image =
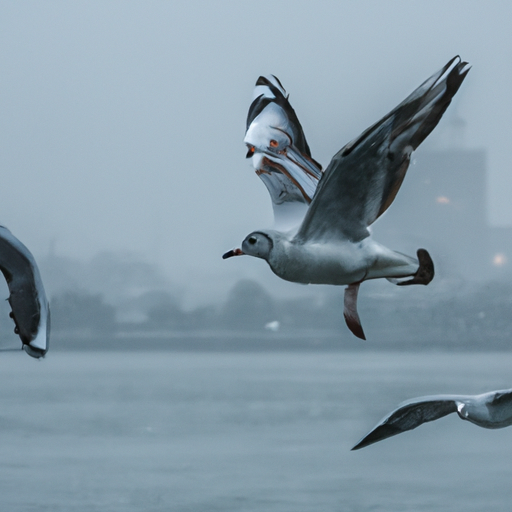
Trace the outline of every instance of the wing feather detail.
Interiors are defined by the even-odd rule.
[[[334,156],[321,179],[305,218],[296,236],[303,240],[319,240],[331,236],[343,237],[354,242],[362,240],[369,235],[368,227],[390,206],[399,190],[409,166],[411,154],[431,132],[440,120],[470,69],[469,65],[457,56],[448,62],[441,70],[430,77],[392,111],[343,148]]]
[[[247,158],[251,158],[251,163],[269,191],[274,211],[275,223],[285,229],[295,228],[302,222],[307,206],[311,201],[322,173],[322,167],[313,159],[301,125],[295,112],[289,103],[287,94],[280,81],[273,74],[266,77],[260,76],[256,83],[253,99],[248,112],[246,133],[244,141],[248,148]]]
[[[0,270],[6,279],[10,294],[8,300],[12,310],[11,316],[16,324],[15,331],[19,336],[27,353],[36,358],[44,356],[48,349],[50,329],[50,311],[44,288],[35,259],[31,253],[7,228],[0,226]]]
[[[271,102],[277,105],[282,109],[284,115],[287,119],[286,125],[291,128],[293,143],[298,151],[306,156],[311,160],[315,162],[316,166],[321,169],[320,164],[312,159],[310,149],[300,122],[288,99],[286,92],[278,78],[273,75],[267,76],[260,76],[257,81],[255,88],[256,92],[262,91],[253,101],[250,106],[246,122],[246,132],[254,121],[264,110]]]
[[[351,450],[357,450],[382,440],[416,428],[424,423],[436,420],[457,411],[457,403],[454,398],[443,398],[441,396],[430,399],[419,399],[412,402],[407,402],[395,410],[385,418],[360,441]]]

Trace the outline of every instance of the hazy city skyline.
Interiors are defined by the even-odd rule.
[[[1,116],[0,157],[3,185],[0,223],[10,228],[40,258],[52,249],[60,255],[87,260],[102,251],[133,252],[162,269],[170,281],[186,289],[191,301],[212,300],[220,288],[228,289],[241,277],[251,278],[300,294],[300,287],[278,281],[263,262],[247,258],[226,262],[221,260],[222,252],[238,244],[249,231],[272,224],[272,212],[267,192],[244,158],[245,120],[256,78],[269,72],[279,76],[302,123],[313,154],[325,167],[338,149],[395,106],[419,84],[458,53],[474,67],[439,126],[419,150],[457,145],[487,150],[489,224],[512,225],[510,158],[508,152],[512,129],[509,125],[512,39],[509,28],[512,6],[505,2],[374,2],[277,2],[242,3],[88,2],[14,3],[2,1],[0,7]]]

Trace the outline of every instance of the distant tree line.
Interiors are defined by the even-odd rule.
[[[138,321],[131,321],[115,307],[107,303],[101,294],[94,294],[83,291],[66,291],[55,296],[51,301],[53,329],[55,333],[80,333],[93,336],[139,332],[143,335],[158,332],[190,332],[195,331],[261,333],[277,332],[281,335],[293,335],[303,332],[330,332],[355,344],[350,346],[364,347],[348,331],[343,320],[343,288],[326,286],[322,301],[314,297],[279,299],[274,297],[255,281],[241,280],[231,290],[225,302],[217,307],[211,306],[185,311],[170,293],[159,291],[144,293],[131,303],[132,310],[138,312]],[[359,310],[365,331],[376,343],[398,348],[412,345],[454,348],[485,347],[508,348],[512,326],[512,283],[500,283],[477,284],[463,291],[422,293],[427,288],[411,289],[388,287],[385,295],[369,293],[370,286],[360,293]]]

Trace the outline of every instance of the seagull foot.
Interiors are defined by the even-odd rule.
[[[360,282],[354,283],[347,286],[344,297],[344,316],[347,326],[354,335],[359,338],[365,340],[366,339],[357,310],[357,298]]]
[[[402,286],[418,284],[427,285],[431,282],[435,275],[433,262],[427,250],[423,249],[418,249],[417,256],[419,261],[419,265],[418,269],[413,278],[409,280],[396,283],[398,286]]]

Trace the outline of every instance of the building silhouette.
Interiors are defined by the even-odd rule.
[[[375,239],[396,250],[413,255],[418,248],[423,247],[429,250],[436,265],[436,272],[439,277],[463,279],[469,281],[494,279],[503,276],[512,276],[512,229],[490,227],[488,220],[486,152],[480,149],[465,149],[457,148],[434,151],[419,151],[415,155],[400,191],[393,204],[373,228]]]

